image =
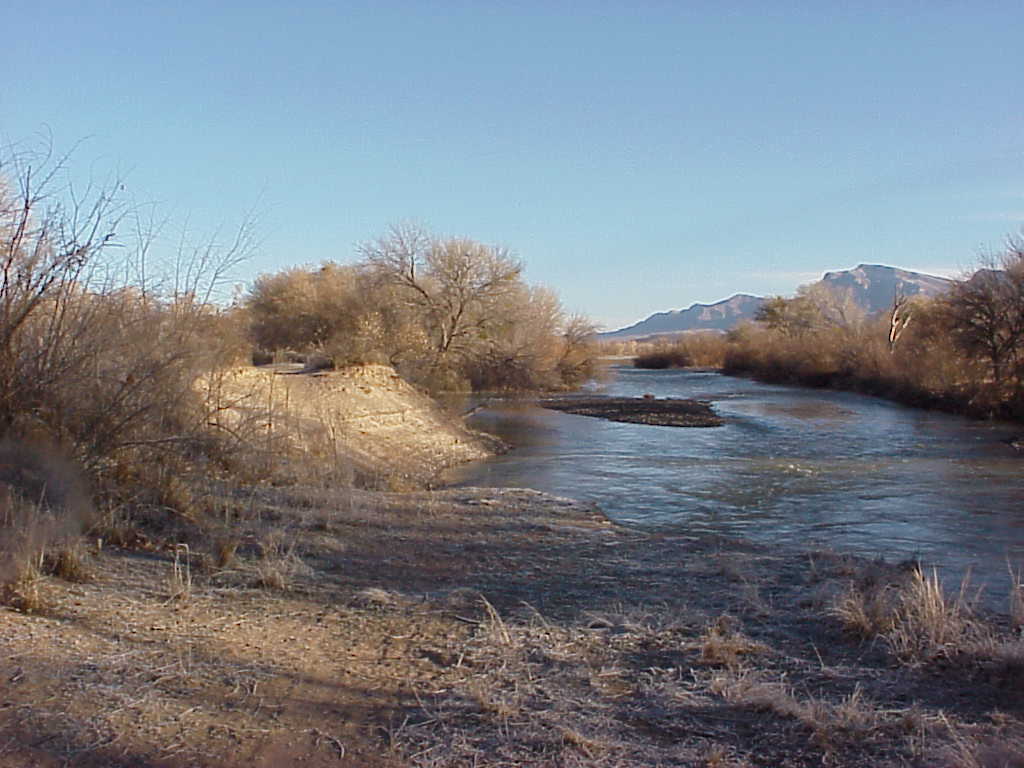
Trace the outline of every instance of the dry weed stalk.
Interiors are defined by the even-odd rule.
[[[1024,578],[1020,569],[1014,571],[1012,566],[1008,561],[1008,567],[1010,578],[1009,613],[1012,628],[1024,637]]]
[[[513,639],[506,624],[494,607],[482,594],[480,598],[484,605],[487,615],[486,626],[491,637],[506,646],[513,646]]]
[[[191,595],[192,586],[191,565],[191,552],[188,544],[180,543],[175,546],[175,553],[169,583],[169,601],[188,599]]]

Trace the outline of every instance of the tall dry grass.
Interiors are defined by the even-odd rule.
[[[864,565],[853,574],[845,590],[840,590],[828,610],[850,634],[862,640],[880,644],[898,662],[910,665],[927,665],[935,662],[954,663],[964,668],[985,667],[991,676],[1016,685],[1024,678],[1024,642],[1020,630],[1020,582],[1012,569],[1009,596],[1009,633],[1004,622],[985,613],[980,606],[981,590],[971,588],[969,574],[955,591],[947,591],[934,569],[930,573],[919,567],[907,569],[876,562]]]

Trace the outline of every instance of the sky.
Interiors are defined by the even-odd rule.
[[[1024,2],[859,2],[477,1],[359,2],[0,0],[6,33],[0,51],[0,143],[13,148],[48,140],[61,153],[72,148],[71,173],[101,181],[116,177],[133,206],[156,206],[169,225],[215,237],[251,219],[259,244],[234,277],[239,284],[290,266],[356,260],[358,247],[400,221],[509,248],[526,263],[526,280],[555,288],[568,311],[584,313],[610,331],[660,311],[715,301],[736,293],[787,294],[829,270],[876,262],[943,275],[960,274],[1024,227]]]

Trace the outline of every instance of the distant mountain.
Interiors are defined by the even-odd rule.
[[[761,297],[745,294],[738,294],[713,304],[702,304],[696,303],[686,309],[657,313],[631,326],[615,331],[599,334],[600,339],[613,340],[621,340],[638,337],[698,330],[728,330],[736,326],[740,321],[752,319],[765,300]]]
[[[861,264],[853,269],[826,273],[820,282],[832,289],[840,291],[849,291],[851,298],[869,314],[889,310],[897,293],[907,297],[918,296],[932,297],[946,292],[954,282],[945,278],[909,271],[889,266]]]
[[[819,283],[838,292],[848,292],[851,298],[869,314],[889,309],[897,292],[907,297],[919,295],[929,297],[944,293],[953,282],[948,279],[882,265],[861,264],[853,269],[827,272]],[[602,340],[624,340],[656,335],[705,330],[730,330],[742,321],[753,319],[757,311],[764,302],[764,298],[747,294],[738,294],[714,304],[694,304],[686,309],[657,313],[631,326],[598,335]]]

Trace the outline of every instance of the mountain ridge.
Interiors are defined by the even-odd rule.
[[[951,286],[953,281],[945,278],[886,265],[861,263],[851,269],[826,271],[822,278],[811,285],[823,285],[832,290],[848,292],[850,298],[868,314],[880,312],[890,307],[896,294],[909,297],[919,295],[931,297],[943,293]],[[686,308],[655,313],[638,322],[620,329],[599,334],[601,340],[626,340],[649,336],[697,331],[728,331],[743,321],[753,319],[766,298],[746,293],[737,293],[723,300],[709,304],[695,303]]]

